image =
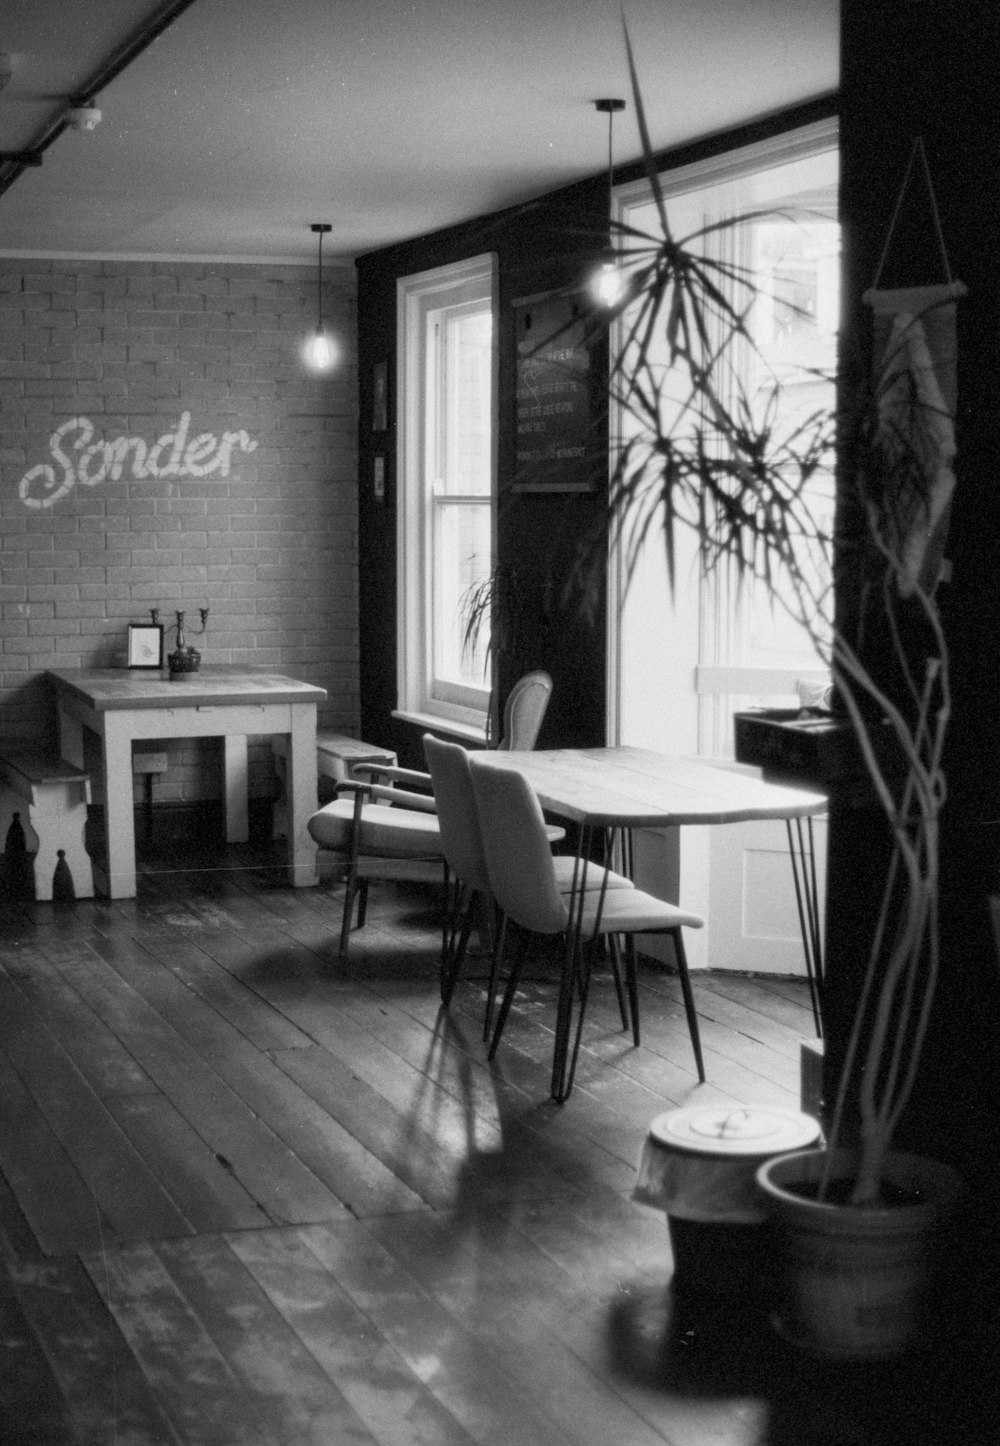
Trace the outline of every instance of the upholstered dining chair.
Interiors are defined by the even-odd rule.
[[[477,914],[491,940],[491,965],[484,1020],[484,1039],[489,1037],[499,969],[497,942],[503,922],[496,919],[471,777],[468,751],[460,745],[442,740],[425,733],[423,742],[435,799],[443,853],[446,900],[441,959],[441,995],[444,1006],[450,1004]],[[573,889],[575,859],[567,855],[554,855],[552,862],[558,887],[565,893]],[[604,886],[615,888],[633,888],[631,880],[609,871]],[[545,837],[549,848],[565,836],[562,828],[544,823]],[[616,981],[624,1024],[627,1028],[626,1006],[617,970]],[[597,887],[598,870],[591,871],[592,886]]]
[[[308,831],[319,846],[317,865],[321,877],[342,874],[345,879],[345,895],[338,956],[347,954],[356,900],[359,928],[365,924],[370,879],[440,883],[444,858],[429,773],[377,763],[355,765],[352,778],[338,783],[333,800],[314,813],[308,822]],[[506,700],[500,749],[531,749],[536,741],[553,688],[550,674],[536,669],[517,680]]]
[[[543,670],[534,670],[524,675],[513,685],[505,703],[502,732],[497,748],[502,751],[534,748],[550,701],[553,685],[552,677]]]
[[[566,964],[560,991],[553,1073],[553,1097],[562,1102],[570,1094],[579,1051],[591,973],[593,946],[600,938],[623,938],[633,1040],[638,1047],[640,1036],[635,940],[636,934],[667,934],[674,944],[690,1038],[700,1082],[705,1079],[699,1028],[682,937],[684,927],[703,927],[702,917],[637,889],[589,889],[568,894],[559,887],[540,804],[526,779],[514,769],[496,766],[471,754],[469,764],[491,893],[503,915],[529,934],[564,936],[567,941]],[[524,949],[518,951],[510,969],[488,1054],[493,1058],[513,1001],[524,958]],[[502,967],[503,941],[497,949],[497,970]],[[574,1002],[577,1012],[575,1033],[571,1030]]]

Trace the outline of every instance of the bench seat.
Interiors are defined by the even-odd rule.
[[[92,865],[84,840],[91,790],[89,774],[48,751],[23,744],[0,744],[0,827],[6,832],[20,801],[27,805],[27,822],[37,842],[34,858],[35,896],[38,901],[52,900],[53,880],[61,852],[72,877],[74,895],[79,898],[94,897]]]

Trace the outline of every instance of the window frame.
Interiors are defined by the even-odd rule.
[[[447,727],[450,732],[477,740],[485,739],[491,682],[485,677],[481,689],[436,680],[431,610],[434,588],[438,585],[432,534],[435,516],[447,506],[460,505],[466,494],[447,494],[447,502],[435,503],[427,467],[426,415],[431,384],[426,334],[427,315],[446,306],[461,307],[488,300],[492,320],[489,423],[490,511],[490,566],[495,562],[498,438],[498,347],[497,256],[487,253],[397,279],[397,396],[399,400],[397,471],[399,482],[397,537],[397,706],[393,715],[424,726]],[[440,395],[432,399],[442,415],[446,415],[448,400]],[[439,445],[450,446],[449,437],[438,435]],[[469,494],[478,503],[483,494]]]
[[[680,723],[687,750],[711,757],[728,757],[732,747],[732,711],[759,699],[759,694],[793,695],[797,681],[822,683],[827,675],[803,662],[787,667],[734,662],[743,617],[732,609],[732,579],[723,569],[707,580],[698,564],[696,545],[682,528],[678,537],[677,561],[697,601],[665,626],[663,643],[670,656],[677,658],[685,680],[670,685],[673,718]],[[708,189],[721,184],[743,184],[759,173],[838,150],[838,122],[833,117],[660,174],[660,182],[667,197]],[[613,546],[609,554],[609,596],[618,603],[608,610],[608,737],[616,740],[628,729],[623,672],[627,667],[620,624],[626,603],[622,560]],[[613,213],[618,221],[627,225],[633,211],[651,200],[651,188],[646,177],[614,189]],[[610,419],[612,444],[623,424],[614,407]],[[619,326],[613,345],[623,345],[625,331]]]

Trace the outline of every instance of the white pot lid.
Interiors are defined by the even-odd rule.
[[[649,1132],[652,1140],[663,1147],[717,1156],[766,1156],[806,1148],[818,1140],[820,1127],[816,1119],[801,1112],[773,1107],[736,1107],[715,1105],[683,1108],[662,1114],[653,1120]]]

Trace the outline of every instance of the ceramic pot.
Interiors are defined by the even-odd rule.
[[[823,1172],[827,1152],[818,1148],[786,1155],[763,1164],[755,1176],[769,1221],[777,1280],[777,1303],[774,1324],[781,1335],[797,1345],[823,1355],[847,1359],[879,1359],[902,1355],[926,1344],[933,1324],[933,1310],[947,1237],[962,1193],[961,1180],[947,1165],[898,1151],[888,1157],[884,1176],[892,1202],[865,1208],[815,1199],[815,1191]],[[834,1200],[837,1196],[836,1181],[850,1178],[855,1157],[849,1151],[837,1151],[833,1162]]]

